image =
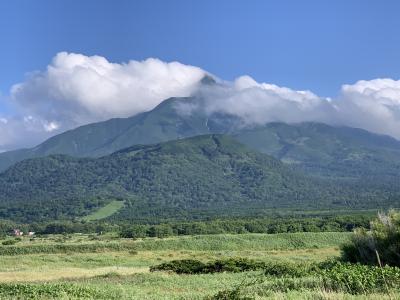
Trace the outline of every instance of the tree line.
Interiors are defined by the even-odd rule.
[[[369,224],[373,217],[368,214],[354,214],[352,215],[326,216],[300,217],[292,216],[281,217],[275,216],[260,218],[232,218],[197,221],[178,222],[174,221],[164,223],[142,224],[127,222],[120,222],[112,223],[105,221],[85,222],[87,221],[60,221],[23,224],[5,220],[0,221],[0,235],[4,236],[10,234],[12,230],[17,228],[24,232],[33,231],[37,234],[68,234],[77,233],[100,234],[108,232],[117,232],[119,236],[125,238],[162,237],[182,235],[225,234],[258,233],[266,233],[271,234],[275,233],[296,232],[316,232],[339,231],[351,231],[355,228],[362,227],[369,228]]]

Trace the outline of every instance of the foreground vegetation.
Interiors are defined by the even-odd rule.
[[[260,233],[248,233],[249,228],[283,228],[287,231],[314,225],[315,231],[319,228],[314,218],[299,219],[300,223],[295,228],[293,220],[276,219],[267,224],[266,219],[240,220],[221,220],[209,221],[208,225],[214,224],[218,230],[225,228],[225,233],[204,234],[204,222],[168,224],[117,226],[118,230],[93,234],[64,233],[17,237],[5,236],[0,241],[0,299],[234,299],[400,299],[399,237],[400,214],[392,210],[387,214],[380,214],[371,224],[369,229],[356,229],[354,233],[348,232],[290,232],[270,234]],[[162,232],[169,227],[170,233],[165,235],[147,234],[155,228]],[[333,220],[349,225],[350,220],[342,216]],[[332,219],[323,218],[323,226],[333,226]],[[199,229],[202,235],[187,235]],[[359,216],[352,221],[365,220]],[[247,231],[236,231],[244,227]]]
[[[352,262],[359,262],[364,264],[377,265],[388,265],[400,267],[400,213],[393,210],[387,214],[379,213],[378,218],[371,222],[371,229],[367,230],[364,228],[358,228],[352,236],[351,242],[342,246],[342,253],[343,259]]]
[[[209,235],[156,238],[121,239],[116,234],[96,235],[73,234],[69,235],[50,235],[45,237],[23,238],[14,245],[0,245],[0,299],[217,299],[241,299],[245,297],[260,299],[275,298],[309,299],[313,298],[340,299],[365,298],[368,293],[368,298],[393,299],[399,295],[398,287],[399,269],[383,269],[343,263],[333,263],[327,266],[325,262],[340,257],[340,245],[350,241],[351,233],[329,232],[322,233],[232,234]],[[156,271],[157,266],[183,261],[214,268],[212,272],[195,272],[187,274],[165,270]],[[9,237],[2,241],[15,239]]]

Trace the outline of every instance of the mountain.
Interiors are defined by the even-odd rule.
[[[376,134],[361,129],[346,127],[337,127],[319,123],[308,122],[298,124],[270,123],[265,126],[243,130],[233,134],[234,138],[256,150],[273,156],[288,164],[296,166],[310,174],[321,176],[348,178],[374,178],[378,180],[397,179],[400,172],[400,141],[388,136]]]
[[[237,140],[253,149],[272,156],[311,174],[326,177],[352,178],[373,177],[381,181],[388,179],[392,180],[398,177],[400,169],[400,142],[390,137],[371,133],[361,129],[345,127],[337,127],[313,122],[296,124],[272,123],[261,126],[243,127],[239,119],[233,116],[218,114],[208,114],[204,111],[202,99],[195,97],[186,98],[169,98],[152,110],[129,118],[112,119],[107,121],[82,126],[53,137],[34,148],[0,153],[0,171],[4,170],[15,163],[24,159],[45,156],[53,154],[64,154],[75,157],[100,157],[131,146],[140,144],[144,145],[157,143],[205,134],[229,134]],[[186,108],[194,108],[194,114],[181,109],[184,104]]]
[[[273,157],[251,150],[230,137],[222,135],[204,135],[195,137],[146,146],[134,146],[100,158],[76,158],[60,155],[24,160],[0,174],[0,218],[4,218],[27,222],[60,219],[72,219],[86,215],[116,199],[125,201],[125,207],[111,217],[118,220],[150,221],[172,219],[196,219],[214,216],[263,215],[267,209],[281,209],[294,208],[298,209],[365,208],[389,205],[388,195],[368,190],[356,193],[354,187],[359,191],[356,181],[351,185],[308,177],[292,169]]]
[[[29,149],[24,149],[6,152],[0,154],[0,171],[5,169],[16,162],[29,158],[40,157],[55,154],[64,154],[77,157],[99,157],[133,145],[142,144],[150,144],[218,131],[218,128],[209,128],[207,122],[207,118],[204,114],[184,115],[177,112],[175,106],[183,102],[187,103],[196,99],[192,98],[172,98],[164,101],[150,112],[145,112],[129,118],[121,118],[111,119],[107,121],[85,125],[52,137],[36,147]]]

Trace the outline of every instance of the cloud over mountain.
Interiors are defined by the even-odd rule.
[[[358,127],[374,132],[391,135],[399,139],[400,137],[400,80],[387,79],[376,79],[368,81],[363,80],[359,81],[352,85],[342,85],[341,93],[335,103],[340,109],[340,113],[337,117],[338,122],[349,126]]]
[[[0,124],[0,146],[18,142],[17,136],[11,140],[7,138],[6,131],[14,131],[22,137],[28,133],[36,135],[38,140],[45,136],[81,125],[114,117],[126,117],[152,109],[164,99],[175,96],[189,96],[206,73],[199,68],[182,64],[178,62],[167,63],[157,59],[151,58],[141,61],[131,61],[121,64],[108,62],[104,57],[61,52],[57,54],[45,71],[31,73],[24,82],[14,85],[10,91],[9,100],[17,112],[17,116],[12,117],[14,121],[19,120],[19,125],[12,122],[5,124]]]
[[[209,113],[220,112],[234,115],[242,119],[244,125],[260,125],[274,121],[293,123],[312,121],[325,123],[333,125],[343,125],[361,128],[377,133],[387,134],[400,139],[400,80],[386,79],[376,79],[368,81],[363,80],[351,85],[343,85],[338,97],[333,99],[320,97],[309,91],[296,91],[285,87],[281,87],[271,84],[257,82],[249,76],[242,76],[231,82],[215,87],[205,87],[200,92],[206,104],[204,109]]]
[[[309,91],[296,91],[285,87],[281,87],[271,84],[257,82],[249,76],[242,76],[231,82],[226,82],[220,85],[203,87],[199,92],[202,98],[206,100],[204,109],[209,113],[220,112],[236,116],[242,120],[243,126],[261,125],[270,122],[279,121],[292,123],[308,121],[319,121],[323,122],[330,121],[334,109],[330,103],[330,100],[321,98]]]
[[[177,62],[166,63],[156,59],[150,58],[144,61],[130,61],[125,64],[110,63],[104,57],[96,56],[89,57],[79,54],[61,52],[56,55],[46,71],[32,74],[25,82],[12,86],[11,97],[13,101],[29,114],[40,116],[51,122],[71,122],[75,124],[80,124],[113,117],[130,116],[151,109],[165,99],[174,96],[189,96],[205,72],[199,68],[185,65]]]
[[[195,113],[198,108],[208,113],[221,112],[239,117],[243,126],[264,124],[268,122],[277,121],[292,123],[311,121],[358,127],[400,138],[400,82],[392,79],[378,79],[357,82],[351,85],[343,85],[338,97],[334,99],[320,97],[310,91],[298,91],[268,83],[260,83],[248,76],[242,76],[231,82],[218,80],[218,84],[198,84],[208,73],[200,68],[175,62],[165,62],[152,58],[142,61],[130,61],[126,63],[112,63],[103,57],[61,52],[56,55],[45,71],[32,72],[23,83],[14,84],[8,96],[1,98],[14,108],[14,115],[0,115],[0,150],[31,145],[59,132],[81,125],[114,117],[126,117],[150,110],[167,98],[197,95],[203,99],[203,107],[185,106],[178,107],[184,113]]]

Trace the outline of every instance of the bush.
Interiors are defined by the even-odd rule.
[[[265,264],[265,275],[277,276],[278,277],[285,276],[298,278],[296,277],[302,277],[310,273],[311,268],[307,265],[308,266],[304,265],[289,263],[273,263],[269,264]]]
[[[207,300],[252,300],[255,298],[246,295],[242,292],[240,287],[238,287],[231,290],[227,289],[228,290],[223,290],[218,292],[214,295],[210,297],[204,298]]]
[[[197,260],[188,259],[184,260],[174,260],[170,262],[163,263],[159,265],[150,267],[150,271],[152,272],[157,271],[172,271],[178,274],[193,274],[204,273],[206,266],[205,264]]]
[[[146,231],[147,229],[145,225],[133,225],[131,226],[125,227],[121,230],[120,235],[120,237],[125,238],[132,238],[134,239],[146,237],[147,235]]]
[[[19,242],[18,241],[18,240],[6,240],[2,242],[2,245],[14,245]]]
[[[188,260],[175,260],[155,266],[150,267],[150,271],[172,271],[178,274],[204,274],[226,272],[242,272],[246,271],[259,270],[265,268],[265,263],[247,259],[243,258],[231,258],[229,259],[221,260],[217,260],[213,262],[204,263],[198,260],[186,259]]]
[[[353,262],[359,262],[365,264],[378,265],[385,265],[400,266],[400,213],[392,210],[387,214],[378,214],[378,217],[375,221],[371,222],[371,231],[362,228],[355,230],[350,243],[343,245],[341,249],[342,253],[342,257],[344,261]]]

